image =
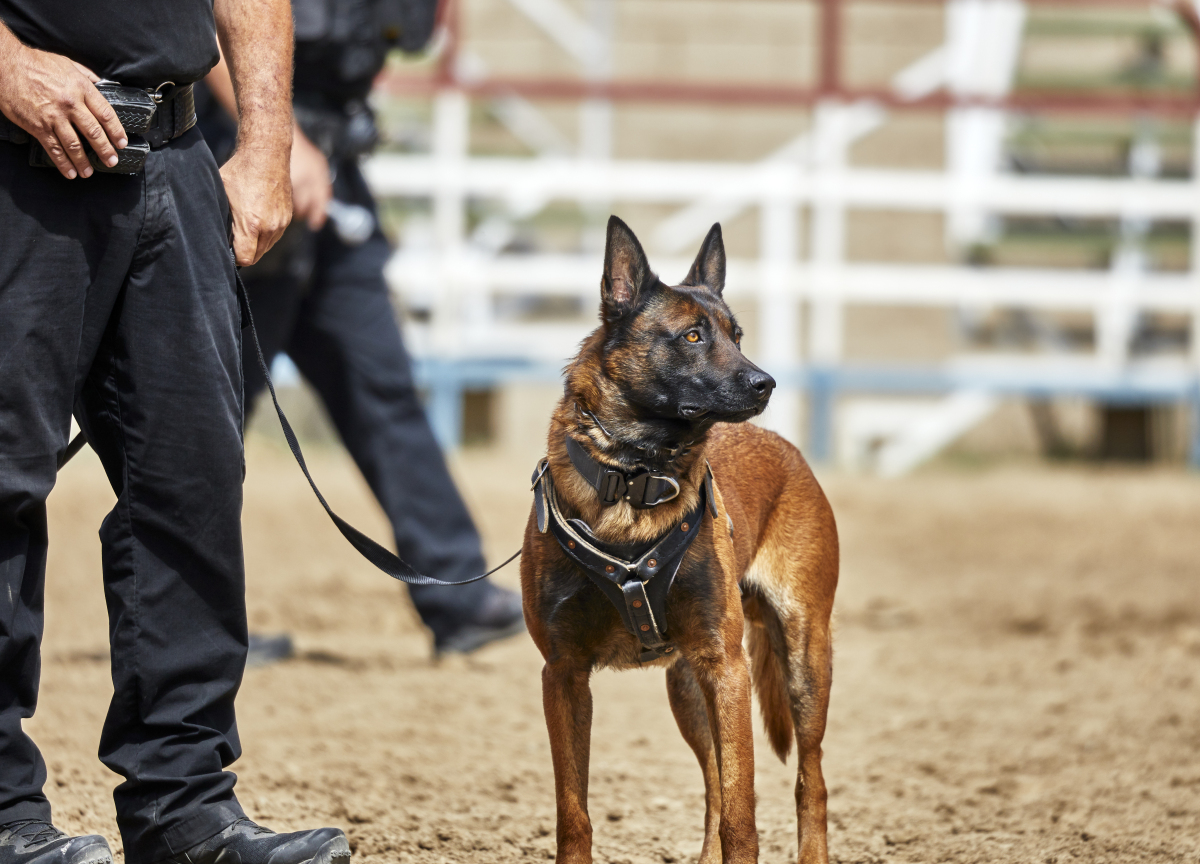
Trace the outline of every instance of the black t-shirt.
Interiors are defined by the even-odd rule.
[[[169,80],[181,85],[199,80],[217,63],[218,55],[212,0],[19,0],[0,0],[0,18],[27,45],[67,56],[93,70],[98,75],[130,86],[155,87]]]

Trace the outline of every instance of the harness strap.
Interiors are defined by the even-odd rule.
[[[582,520],[565,518],[559,509],[552,479],[543,459],[534,475],[535,505],[539,528],[543,533],[549,529],[569,559],[573,561],[615,606],[627,630],[638,639],[643,649],[639,661],[644,662],[672,653],[674,649],[666,629],[666,603],[667,595],[687,551],[698,534],[706,513],[714,509],[710,469],[701,488],[697,507],[649,548],[632,560],[616,554],[611,545],[599,540]]]

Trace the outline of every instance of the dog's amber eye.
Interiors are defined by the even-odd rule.
[[[698,331],[693,330],[687,333],[684,338],[690,343],[696,343],[700,341],[701,337]]]

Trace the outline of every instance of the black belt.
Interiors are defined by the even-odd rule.
[[[88,157],[98,171],[115,173],[135,173],[140,170],[146,154],[151,149],[156,149],[189,131],[197,122],[192,84],[178,85],[168,82],[149,92],[103,82],[97,87],[115,109],[128,135],[128,146],[118,151],[119,163],[113,169],[101,165],[91,152]],[[16,144],[30,143],[30,164],[40,167],[54,167],[41,145],[13,121],[0,114],[0,140]]]
[[[195,106],[193,84],[188,84],[180,86],[171,84],[162,86],[151,95],[158,103],[158,108],[147,131],[141,133],[154,150],[189,131],[197,122]]]

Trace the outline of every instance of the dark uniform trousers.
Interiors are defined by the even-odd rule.
[[[347,246],[329,225],[311,239],[312,276],[307,280],[293,267],[276,267],[271,275],[261,275],[262,267],[243,271],[259,337],[267,360],[285,350],[321,397],[340,436],[389,519],[400,556],[420,571],[448,581],[476,576],[486,570],[477,530],[454,484],[420,402],[382,272],[391,250],[379,228],[362,246]],[[488,591],[486,580],[463,586],[408,586],[415,608],[436,636],[448,633],[479,610]],[[349,159],[338,164],[334,189],[339,200],[377,210],[356,162]],[[265,385],[248,338],[244,356],[248,405]]]
[[[149,864],[209,838],[243,814],[232,793],[236,777],[223,769],[240,755],[233,703],[243,672],[247,640],[240,527],[243,399],[239,310],[227,240],[228,206],[214,159],[199,132],[194,129],[148,156],[143,175],[66,180],[54,170],[28,167],[26,147],[0,142],[0,580],[0,821],[50,818],[44,761],[21,725],[35,710],[39,680],[47,538],[46,503],[75,413],[102,462],[118,501],[101,526],[104,588],[109,615],[114,694],[99,743],[102,763],[125,778],[113,794],[128,864]]]

